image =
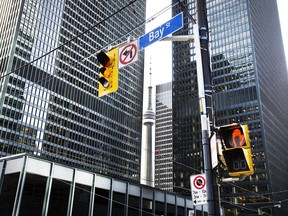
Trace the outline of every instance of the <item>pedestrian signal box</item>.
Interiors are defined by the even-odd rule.
[[[221,126],[219,129],[221,140],[224,145],[224,149],[223,154],[228,171],[230,176],[242,176],[240,175],[248,176],[252,175],[254,172],[250,142],[249,136],[248,125],[232,124],[231,125]]]

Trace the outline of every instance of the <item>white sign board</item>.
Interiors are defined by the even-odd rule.
[[[207,184],[205,174],[197,174],[199,175],[194,175],[190,176],[190,180],[192,197],[193,205],[203,205],[207,204],[207,191],[206,186]]]
[[[217,148],[219,144],[221,147],[221,142],[220,144],[218,143],[216,138],[216,134],[213,134],[210,140],[211,157],[212,169],[216,167],[218,164],[218,152]]]
[[[138,60],[138,41],[136,40],[119,48],[118,63],[118,68],[121,68],[130,64]]]

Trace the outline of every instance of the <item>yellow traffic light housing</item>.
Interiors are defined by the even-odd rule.
[[[221,139],[224,144],[224,149],[223,154],[229,174],[229,176],[242,176],[240,175],[248,176],[252,175],[254,172],[249,136],[248,125],[232,124],[231,125],[221,126],[219,129]]]
[[[97,54],[97,58],[101,65],[99,71],[100,71],[99,75],[100,77],[98,81],[99,81],[98,90],[98,96],[100,97],[118,90],[118,52],[119,48],[118,47],[111,50],[106,53],[102,51],[101,52]]]

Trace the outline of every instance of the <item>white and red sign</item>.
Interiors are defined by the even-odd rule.
[[[207,204],[207,191],[206,186],[207,184],[205,174],[200,174],[196,175],[192,175],[190,178],[191,189],[193,204],[196,205],[203,205]]]
[[[136,40],[119,48],[119,57],[118,68],[121,68],[130,64],[138,60],[138,41]]]

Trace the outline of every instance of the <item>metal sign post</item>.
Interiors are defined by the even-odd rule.
[[[213,186],[213,173],[211,159],[210,138],[209,140],[210,132],[210,128],[212,125],[212,92],[211,77],[210,60],[208,42],[209,38],[207,18],[206,1],[204,0],[196,0],[196,6],[197,24],[193,25],[196,54],[197,70],[197,74],[199,97],[199,103],[201,119],[202,137],[203,150],[204,162],[204,171],[206,176],[207,186],[208,216],[215,216],[215,206]]]
[[[210,128],[209,121],[209,117],[207,114],[206,106],[206,102],[204,86],[204,81],[202,64],[203,64],[202,60],[200,44],[199,28],[198,24],[194,24],[193,29],[194,29],[194,33],[195,39],[194,37],[196,53],[197,73],[198,90],[200,113],[201,117],[202,139],[203,150],[204,160],[204,170],[206,175],[207,187],[207,193],[208,211],[208,215],[214,215],[214,200],[212,172],[210,147],[209,138]]]

